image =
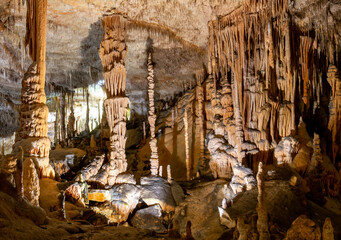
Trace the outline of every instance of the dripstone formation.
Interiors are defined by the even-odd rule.
[[[104,103],[107,120],[110,130],[110,145],[109,162],[107,170],[107,184],[112,185],[115,181],[117,174],[127,171],[127,163],[125,151],[126,139],[126,126],[127,110],[129,103],[129,99],[125,96],[126,80],[127,71],[124,65],[125,63],[127,53],[126,38],[126,31],[127,25],[126,20],[123,16],[116,14],[106,15],[102,18],[102,22],[104,29],[104,33],[99,52],[103,67],[107,98]]]
[[[15,143],[13,147],[14,154],[19,154],[20,145],[24,151],[24,158],[29,158],[33,160],[40,177],[49,177],[54,178],[54,171],[49,163],[50,141],[47,135],[48,129],[47,125],[48,109],[46,105],[45,84],[45,65],[46,43],[46,37],[47,5],[46,0],[32,0],[27,2],[27,32],[25,41],[29,48],[29,52],[33,62],[24,76],[22,84],[21,100],[19,122],[20,120],[20,127],[17,132]]]
[[[159,162],[157,148],[157,140],[155,136],[155,126],[156,118],[154,102],[154,89],[155,85],[154,80],[154,73],[152,59],[151,53],[149,53],[148,58],[148,78],[147,76],[148,84],[148,97],[149,101],[148,120],[150,126],[150,130],[151,134],[150,141],[151,157],[150,155],[151,174],[154,175],[158,175],[159,167]]]

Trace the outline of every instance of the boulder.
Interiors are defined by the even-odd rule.
[[[85,205],[85,204],[82,198],[82,187],[80,183],[76,182],[72,184],[67,188],[66,188],[65,192],[65,196],[70,200],[80,206],[84,207]]]
[[[169,212],[174,211],[175,205],[176,205],[173,197],[171,187],[169,183],[164,179],[160,177],[156,176],[152,176],[148,177],[142,177],[141,180],[141,197],[144,202],[149,206],[156,205],[154,204],[159,204],[163,211]]]
[[[89,189],[88,192],[88,197],[89,201],[93,201],[100,202],[110,201],[111,199],[111,195],[109,191],[110,190],[96,189]]]
[[[127,183],[128,184],[136,184],[136,179],[135,181],[134,175],[133,175],[129,173],[119,173],[121,174],[117,175],[115,182],[117,184]]]
[[[60,175],[62,175],[66,173],[73,167],[78,165],[86,155],[86,152],[80,149],[76,148],[59,148],[61,149],[57,149],[50,151],[50,160],[54,166],[55,172],[59,174]]]
[[[91,177],[96,175],[100,169],[103,164],[105,157],[104,153],[103,155],[99,156],[96,156],[88,165],[84,167],[81,171],[82,176],[85,181],[89,180]]]
[[[110,200],[100,204],[93,208],[94,212],[100,213],[107,217],[107,218],[113,222],[119,223],[124,222],[128,219],[130,213],[134,210],[138,203],[140,198],[141,192],[140,188],[138,186],[131,184],[123,184],[112,187],[109,191],[110,195]]]
[[[305,240],[320,240],[321,238],[321,231],[319,226],[313,221],[306,216],[305,215],[301,215],[293,222],[290,228],[287,233],[285,240],[298,240],[296,239]]]
[[[138,210],[132,219],[131,222],[134,227],[152,230],[158,233],[163,233],[167,230],[166,229],[162,223],[162,210],[159,204],[152,206],[147,208]]]
[[[184,202],[185,196],[184,192],[182,188],[179,184],[174,181],[172,181],[170,187],[171,185],[171,189],[172,195],[176,204],[177,205],[179,205],[183,200]]]

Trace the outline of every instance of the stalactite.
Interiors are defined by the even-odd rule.
[[[108,179],[107,181],[109,185],[114,184],[118,174],[127,171],[127,162],[125,153],[126,137],[126,126],[127,110],[129,103],[129,99],[125,96],[126,78],[125,60],[127,53],[126,36],[127,24],[126,20],[123,16],[116,14],[112,14],[110,15],[104,15],[102,19],[102,24],[104,28],[104,33],[99,51],[99,55],[101,59],[103,67],[107,98],[104,102],[105,111],[110,130],[110,141],[109,166],[107,171]]]
[[[148,84],[148,94],[149,104],[148,119],[150,127],[151,134],[150,141],[151,155],[150,159],[151,169],[151,174],[153,175],[157,175],[158,173],[159,160],[158,157],[157,140],[155,137],[155,124],[156,118],[154,102],[154,85],[155,87],[154,78],[154,73],[152,59],[151,53],[149,53],[148,58],[148,78],[147,76]]]
[[[303,101],[306,105],[308,104],[309,96],[309,89],[311,84],[310,80],[309,71],[309,64],[310,54],[312,47],[314,39],[311,38],[306,36],[301,36],[300,40],[301,60],[302,73],[303,85]]]

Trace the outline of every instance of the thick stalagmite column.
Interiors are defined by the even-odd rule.
[[[127,54],[126,35],[126,20],[123,16],[116,14],[106,15],[102,18],[102,23],[104,27],[104,34],[99,52],[103,67],[107,98],[104,102],[108,124],[110,129],[110,152],[109,161],[108,184],[112,186],[118,174],[127,170],[127,162],[125,153],[126,137],[126,123],[127,111],[129,100],[125,95],[126,76],[125,59]]]
[[[25,158],[31,158],[35,164],[41,177],[54,177],[54,172],[49,162],[50,139],[47,136],[48,128],[47,124],[48,108],[46,105],[45,84],[45,65],[46,43],[47,4],[47,0],[29,0],[27,3],[27,23],[26,42],[29,46],[29,53],[33,61],[27,72],[26,72],[22,81],[22,87],[20,111],[19,119],[20,123],[20,127],[16,135],[16,142],[13,147],[13,152],[19,155],[19,147],[22,146]]]
[[[152,60],[151,55],[151,53],[149,53],[148,58],[148,78],[147,76],[148,84],[148,92],[149,104],[148,119],[150,127],[151,135],[150,143],[151,153],[150,161],[151,167],[151,174],[154,175],[158,175],[159,161],[158,157],[157,140],[155,137],[155,124],[156,118],[154,102],[154,73]]]

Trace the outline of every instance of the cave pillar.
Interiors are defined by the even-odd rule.
[[[188,123],[187,108],[185,108],[183,120],[184,121],[185,139],[185,147],[186,165],[186,175],[187,181],[189,181],[191,176],[191,164],[190,160],[189,145],[189,138],[188,127]]]
[[[60,101],[60,122],[61,144],[63,146],[65,146],[66,140],[66,127],[65,123],[66,113],[65,109],[66,101],[66,93],[64,89],[63,89],[61,94]]]
[[[158,175],[159,161],[158,157],[157,140],[155,136],[155,124],[156,118],[154,100],[154,85],[155,87],[154,78],[154,73],[152,60],[151,55],[151,53],[149,53],[148,58],[148,78],[147,76],[148,84],[148,92],[149,104],[148,119],[150,127],[151,135],[150,142],[151,154],[150,158],[151,170],[151,174],[154,175]]]
[[[125,95],[126,76],[127,72],[125,66],[125,60],[127,52],[126,37],[126,28],[127,24],[126,20],[123,16],[116,14],[109,15],[105,15],[102,20],[102,23],[104,27],[104,33],[99,51],[99,55],[101,59],[103,67],[107,98],[104,102],[107,120],[110,130],[110,138],[108,184],[113,185],[117,175],[127,170],[127,162],[125,153],[126,137],[126,125],[127,111],[129,103],[129,99]]]
[[[328,125],[328,129],[331,131],[332,145],[332,156],[333,162],[335,165],[335,160],[337,156],[339,151],[340,137],[341,131],[340,127],[341,115],[341,81],[339,75],[338,70],[335,65],[330,65],[328,69],[327,78],[327,80],[331,87],[332,92],[330,102],[329,109],[330,113]]]
[[[73,137],[74,137],[75,129],[75,120],[73,104],[73,91],[71,94],[71,99],[70,114],[68,120],[68,137],[69,139]]]
[[[13,147],[13,152],[16,156],[20,154],[20,145],[23,149],[24,153],[24,158],[29,158],[34,162],[40,177],[49,177],[54,178],[54,171],[49,162],[50,141],[47,136],[48,130],[47,122],[48,112],[48,107],[46,106],[45,83],[45,66],[46,44],[47,10],[47,0],[31,0],[27,2],[27,23],[25,44],[29,46],[29,53],[33,62],[26,72],[22,81],[22,86],[20,112],[19,119],[20,123],[20,127],[17,132],[14,146]]]
[[[196,115],[196,134],[198,134],[199,138],[199,166],[200,170],[204,170],[206,168],[205,161],[205,145],[204,114],[203,109],[204,93],[203,89],[202,82],[204,78],[204,70],[199,70],[201,71],[196,72],[196,98],[197,102]]]

